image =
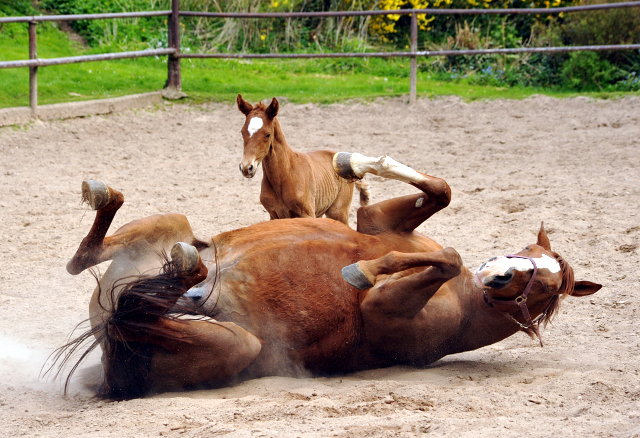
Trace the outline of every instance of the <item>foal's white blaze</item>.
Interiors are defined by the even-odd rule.
[[[518,258],[509,258],[502,256],[504,257],[499,257],[492,261],[486,263],[481,270],[484,276],[493,275],[503,275],[510,267],[522,272],[526,272],[533,269],[533,265],[530,260]],[[557,260],[545,254],[538,258],[533,258],[538,270],[547,269],[552,273],[560,272],[561,268]]]
[[[248,129],[249,134],[251,138],[252,137],[254,133],[258,131],[263,125],[263,120],[259,117],[253,117],[250,121],[250,122],[247,129]]]

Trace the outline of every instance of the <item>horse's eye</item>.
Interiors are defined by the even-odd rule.
[[[270,134],[266,134],[266,137],[269,138],[270,138]]]

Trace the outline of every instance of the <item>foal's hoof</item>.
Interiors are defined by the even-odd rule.
[[[350,180],[360,180],[362,177],[357,176],[354,171],[352,167],[351,162],[352,153],[343,152],[339,152],[334,155],[333,160],[333,165],[334,169],[339,176],[345,179]]]
[[[354,263],[343,268],[341,271],[343,278],[351,285],[361,290],[365,290],[371,288],[373,286],[364,273],[360,267],[358,263]]]
[[[105,183],[101,181],[89,180],[84,180],[82,183],[82,198],[84,202],[88,203],[93,210],[99,210],[108,204],[110,200],[110,193],[109,189]]]
[[[183,273],[190,273],[194,271],[197,266],[200,259],[199,253],[195,247],[189,244],[182,242],[177,242],[172,248],[170,254],[171,260],[179,271]]]

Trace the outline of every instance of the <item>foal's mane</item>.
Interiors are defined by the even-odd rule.
[[[256,103],[253,107],[254,110],[258,109],[259,110],[266,110],[267,106],[262,102]]]
[[[153,346],[149,343],[137,341],[128,341],[127,337],[143,338],[150,335],[176,340],[185,340],[185,334],[157,323],[162,319],[175,321],[179,323],[188,323],[179,317],[186,315],[200,315],[205,318],[198,307],[178,304],[177,300],[189,289],[185,286],[185,275],[179,271],[176,264],[169,260],[164,250],[160,255],[163,263],[161,273],[155,276],[141,275],[124,277],[116,281],[105,291],[100,286],[100,275],[94,271],[90,271],[96,280],[98,287],[98,301],[101,307],[108,315],[106,319],[55,350],[50,356],[52,363],[43,374],[52,373],[57,363],[57,369],[53,375],[54,379],[60,376],[67,365],[73,363],[65,381],[64,392],[67,393],[72,376],[79,366],[94,349],[100,345],[104,346],[104,381],[98,395],[112,399],[124,399],[140,397],[150,390],[149,371]],[[214,292],[219,274],[219,266],[216,253],[215,264],[216,270],[209,296]],[[105,294],[113,309],[105,309],[101,299]],[[74,331],[90,320],[88,319],[77,325]],[[203,319],[214,324],[214,320]],[[72,363],[79,353],[80,357]],[[117,300],[115,293],[119,290]]]

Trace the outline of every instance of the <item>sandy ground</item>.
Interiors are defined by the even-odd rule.
[[[640,97],[613,101],[557,100],[540,96],[520,101],[463,102],[458,99],[421,100],[413,108],[398,100],[325,106],[284,104],[279,118],[290,144],[299,150],[332,149],[391,156],[422,171],[447,179],[453,190],[452,205],[420,227],[420,231],[458,250],[471,270],[491,256],[514,252],[534,241],[541,220],[545,221],[553,247],[573,265],[577,278],[603,283],[604,288],[592,297],[567,299],[553,325],[543,332],[544,349],[522,333],[483,349],[445,358],[427,368],[391,367],[332,378],[265,378],[222,389],[168,394],[117,403],[96,399],[87,385],[95,379],[99,358],[91,356],[65,398],[59,381],[37,377],[48,354],[65,341],[75,325],[87,317],[87,305],[95,282],[87,272],[72,278],[64,268],[94,218],[80,203],[80,183],[84,178],[102,179],[123,192],[127,201],[116,217],[115,227],[148,214],[173,211],[187,214],[198,236],[207,236],[268,219],[258,200],[261,174],[249,181],[239,174],[242,115],[231,105],[189,106],[165,103],[157,109],[0,129],[0,427],[0,436],[92,437],[209,436],[242,437],[385,437],[389,436],[522,437],[639,437],[640,433],[639,245],[640,221]],[[371,178],[374,201],[416,190],[399,182]]]

